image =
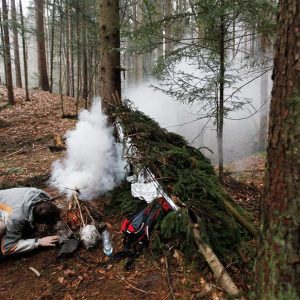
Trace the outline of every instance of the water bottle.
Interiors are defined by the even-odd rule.
[[[105,255],[110,256],[112,255],[113,249],[113,248],[111,240],[111,236],[108,230],[106,228],[102,233],[102,237],[103,251]]]

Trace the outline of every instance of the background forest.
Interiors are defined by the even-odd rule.
[[[220,156],[220,170],[224,160],[228,162],[254,152],[264,150],[266,144],[267,118],[271,87],[272,47],[274,38],[276,6],[272,1],[251,1],[243,3],[228,1],[173,1],[120,1],[120,23],[121,34],[119,49],[121,57],[122,89],[124,97],[129,98],[168,129],[184,135],[193,146],[202,147],[205,154],[215,160]],[[2,41],[5,45],[5,27],[6,21],[10,34],[9,49],[2,51],[1,79],[5,83],[5,55],[11,63],[13,85],[18,87],[25,86],[26,77],[29,88],[40,88],[80,99],[86,99],[86,107],[91,104],[93,97],[100,95],[100,59],[99,4],[94,1],[52,1],[22,1],[25,18],[20,14],[20,4],[13,1],[7,18],[3,8]],[[169,107],[166,113],[164,107]]]

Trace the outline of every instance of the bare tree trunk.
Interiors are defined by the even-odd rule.
[[[86,18],[86,14],[85,5],[82,5],[81,8],[82,13],[81,22],[81,32],[82,42],[81,40],[82,47],[83,71],[82,73],[83,81],[82,96],[85,101],[85,107],[87,110],[88,90],[88,72],[87,67],[88,63],[87,54],[87,37]]]
[[[259,137],[258,146],[258,150],[261,151],[265,151],[266,149],[267,144],[268,116],[268,107],[269,109],[268,103],[269,89],[268,91],[269,83],[269,77],[270,75],[268,71],[265,71],[262,75],[260,79],[260,108],[261,106],[260,115]],[[260,40],[260,55],[262,60],[266,58],[270,58],[271,57],[270,53],[271,49],[270,44],[268,44],[267,39],[263,36]]]
[[[19,0],[20,16],[22,30],[21,33],[22,39],[23,57],[24,70],[25,86],[25,92],[26,96],[25,100],[28,101],[30,100],[29,96],[28,85],[28,75],[27,56],[26,52],[25,33],[25,27],[23,13],[22,4],[21,0]]]
[[[2,48],[3,62],[4,68],[4,72],[5,86],[6,84],[6,77],[7,71],[6,66],[7,68],[6,59],[5,48],[4,44],[5,46],[4,36],[3,27],[2,16],[2,12],[0,9],[0,22],[1,36]]]
[[[219,46],[220,63],[219,86],[219,101],[218,124],[217,136],[218,146],[218,150],[219,170],[219,179],[222,183],[223,179],[223,136],[224,114],[224,94],[225,72],[225,25],[224,14],[223,12],[220,18],[220,37]],[[221,0],[221,7],[224,7],[224,0]]]
[[[164,41],[163,32],[163,28],[161,28],[160,33],[161,37],[158,37],[159,41],[159,45],[157,51],[157,59],[164,56]],[[163,0],[157,0],[157,4],[156,15],[155,21],[157,22],[162,19],[163,19]]]
[[[119,5],[118,1],[112,0],[100,0],[100,71],[101,69],[100,80],[100,93],[102,104],[102,110],[108,114],[112,109],[111,105],[118,104],[118,98],[121,98],[120,53],[117,49],[120,49],[120,39],[119,16]]]
[[[194,228],[193,231],[194,238],[198,248],[199,253],[204,257],[209,266],[213,272],[215,279],[227,293],[231,296],[238,296],[240,292],[239,290],[224,267],[221,262],[215,254],[212,249],[207,243],[202,240],[201,241],[201,236],[199,230],[196,228]]]
[[[61,0],[59,6],[60,22],[60,26],[59,45],[59,91],[61,102],[61,108],[62,116],[64,116],[65,115],[64,111],[63,92],[63,86],[62,61],[62,50],[63,32],[63,23],[62,6],[62,2]]]
[[[300,141],[300,39],[299,31],[300,17],[300,0],[279,0],[280,14],[278,20],[277,38],[273,77],[274,81],[270,112],[267,163],[265,186],[261,204],[261,237],[258,247],[258,256],[256,264],[256,277],[257,289],[255,298],[260,300],[277,299],[300,299],[300,224],[299,220],[300,212],[300,161],[299,157]]]
[[[16,13],[15,0],[11,0],[11,13],[13,25],[13,32],[14,52],[14,59],[15,67],[16,83],[16,87],[21,88],[22,88],[21,68],[20,65],[19,45],[18,36],[17,22]]]
[[[36,20],[36,24],[37,46],[38,67],[39,73],[39,86],[42,90],[47,91],[49,91],[49,84],[47,70],[46,54],[45,45],[44,21],[44,0],[34,0],[35,6]]]
[[[267,108],[268,88],[268,72],[267,72],[262,75],[260,81],[261,79],[260,89],[261,87],[260,96],[260,104],[262,108],[260,111],[260,117],[259,136],[259,140],[258,151],[262,151],[266,150],[267,136],[267,119],[268,121]]]
[[[166,17],[169,19],[165,28],[165,50],[168,51],[172,51],[174,47],[173,37],[172,30],[172,23],[171,18],[173,14],[174,9],[173,6],[173,1],[171,0],[166,0]]]
[[[71,96],[74,97],[75,95],[75,78],[74,59],[74,46],[73,42],[74,38],[74,33],[73,26],[74,24],[72,20],[72,16],[70,13],[68,17],[69,36],[70,37],[69,40],[70,58],[71,62],[70,61],[71,80],[70,78],[71,84]]]
[[[13,90],[12,74],[11,67],[10,43],[9,37],[8,12],[6,0],[2,0],[3,21],[4,39],[4,49],[6,65],[6,83],[8,95],[8,104],[13,105],[15,104]]]
[[[52,94],[53,90],[53,73],[54,55],[54,42],[55,20],[56,2],[56,0],[53,0],[53,4],[51,26],[51,30],[50,43],[51,47],[50,52],[50,85],[49,90]]]
[[[143,68],[145,75],[144,74],[145,80],[149,79],[152,73],[152,63],[151,65],[152,59],[152,53],[150,52],[148,52],[143,54]]]
[[[66,95],[69,96],[70,96],[70,26],[70,21],[69,23],[70,17],[70,8],[68,2],[66,5],[66,14],[67,18],[65,23],[66,41]]]
[[[141,54],[135,53],[135,83],[137,84],[143,81],[144,74],[143,65],[143,55]],[[138,3],[134,5],[134,9],[135,19],[136,20],[135,25],[136,30],[140,25],[142,23],[143,17],[143,13],[141,8],[142,2],[136,2]]]
[[[81,33],[80,29],[80,25],[79,6],[79,0],[77,0],[76,5],[77,10],[76,15],[76,21],[77,47],[77,84],[76,103],[76,115],[78,115],[79,102],[81,95],[81,62],[80,43],[80,33]]]

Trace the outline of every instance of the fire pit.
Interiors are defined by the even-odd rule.
[[[73,193],[72,197],[69,201],[67,210],[63,213],[61,219],[64,224],[69,232],[69,234],[61,232],[61,236],[74,236],[77,240],[81,240],[87,249],[92,248],[97,242],[101,240],[100,232],[105,228],[105,224],[102,221],[102,214],[92,202],[85,201],[78,199],[79,194],[80,196],[80,192],[77,188]],[[66,239],[63,240],[66,242]]]

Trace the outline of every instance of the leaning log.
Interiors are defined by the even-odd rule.
[[[258,236],[257,235],[257,233],[253,225],[246,220],[229,202],[225,200],[224,199],[224,204],[226,208],[244,228],[254,237]]]
[[[193,232],[194,238],[198,248],[199,253],[202,255],[208,264],[214,275],[216,282],[231,296],[237,297],[240,293],[239,289],[237,287],[228,273],[210,246],[200,238],[200,233],[198,229],[194,227]]]

